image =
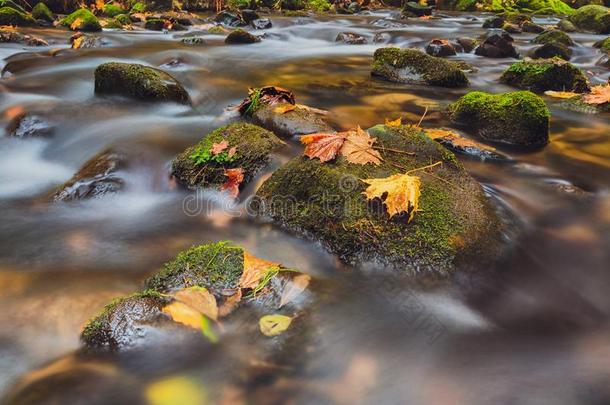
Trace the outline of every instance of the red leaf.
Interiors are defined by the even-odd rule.
[[[346,138],[346,133],[336,133],[317,133],[301,136],[300,140],[302,144],[306,145],[304,153],[307,156],[312,159],[316,157],[320,159],[321,162],[325,162],[334,159],[341,148]]]
[[[219,191],[223,191],[227,190],[232,197],[237,197],[239,193],[239,187],[242,182],[244,178],[244,172],[242,168],[236,168],[232,169],[225,169],[224,173],[228,179],[221,186]]]

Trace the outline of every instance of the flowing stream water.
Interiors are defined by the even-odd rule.
[[[0,48],[3,70],[0,82],[0,124],[4,126],[21,111],[40,113],[56,125],[54,137],[32,139],[0,138],[0,395],[36,376],[40,367],[76,367],[80,329],[112,298],[140,290],[141,281],[182,250],[195,244],[230,239],[258,256],[300,269],[327,281],[326,296],[319,305],[317,348],[299,372],[249,393],[261,403],[291,403],[604,404],[610,400],[609,258],[610,238],[610,123],[608,116],[562,111],[557,100],[544,96],[552,112],[550,145],[529,153],[507,150],[515,164],[498,164],[460,158],[471,174],[483,185],[491,198],[508,213],[518,230],[506,235],[510,252],[490,277],[478,282],[458,278],[453,284],[426,288],[407,285],[388,291],[383,274],[363,274],[340,263],[316,243],[295,237],[262,220],[245,215],[241,204],[233,205],[215,192],[194,195],[175,187],[167,176],[170,159],[209,131],[236,118],[224,108],[243,99],[249,86],[278,85],[294,91],[298,102],[331,111],[337,127],[369,126],[401,116],[405,122],[418,122],[428,107],[422,126],[449,126],[440,109],[471,89],[502,93],[511,89],[498,83],[499,74],[514,61],[463,54],[456,56],[478,67],[467,90],[395,84],[371,78],[370,67],[376,33],[386,32],[389,45],[423,48],[432,38],[478,37],[485,15],[451,15],[439,20],[396,20],[388,10],[353,16],[272,18],[274,26],[260,43],[244,46],[225,46],[223,36],[212,35],[194,25],[188,33],[104,30],[105,47],[70,51],[67,31],[40,28],[27,31],[51,41],[50,47],[31,48],[5,43]],[[39,389],[53,391],[60,403],[95,403],[95,393],[113,389],[118,403],[143,390],[149,381],[165,376],[190,374],[209,382],[208,391],[227,383],[231,359],[247,353],[249,347],[225,345],[216,356],[193,354],[197,364],[179,365],[179,360],[165,359],[166,370],[156,360],[120,359],[131,377],[110,388],[103,380],[87,385],[87,396],[72,396],[70,379]],[[93,94],[93,71],[98,64],[112,60],[146,64],[167,70],[185,86],[194,101],[194,109],[172,104],[151,104]],[[77,171],[89,158],[110,147],[122,147],[137,156],[125,173],[127,187],[124,193],[88,201],[49,203],[43,198]],[[606,83],[610,70],[595,65],[601,54],[591,45],[603,36],[572,34],[576,44],[572,62],[588,73],[592,84]],[[241,195],[247,198],[274,169],[303,150],[295,139],[291,141]],[[367,37],[369,45],[335,44],[335,35],[348,30]],[[180,36],[202,34],[208,44],[193,47],[179,42]],[[519,52],[525,55],[535,34],[514,35]],[[120,361],[111,357],[100,360],[98,367]]]

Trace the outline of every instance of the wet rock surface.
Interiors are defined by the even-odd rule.
[[[513,44],[514,40],[508,33],[502,30],[490,30],[485,36],[481,38],[481,44],[475,48],[475,53],[476,55],[494,58],[518,58],[519,56]]]
[[[134,64],[113,62],[109,62],[98,66],[95,71],[95,90],[96,94],[114,94],[133,98],[145,101],[168,102],[173,102],[190,105],[191,101],[189,95],[181,84],[169,74],[158,69],[138,64]]]
[[[19,138],[42,137],[49,137],[53,135],[55,131],[55,125],[46,118],[35,114],[30,114],[24,113],[15,117],[8,125],[6,129],[8,136]]]
[[[227,44],[239,45],[242,44],[252,44],[261,41],[261,38],[241,29],[237,29],[233,31],[226,37],[225,42]]]
[[[335,40],[335,42],[346,43],[344,44],[355,45],[366,44],[367,42],[366,38],[358,34],[351,32],[343,32],[338,34]]]
[[[350,164],[341,156],[336,161],[322,163],[317,159],[297,156],[275,172],[257,191],[260,200],[259,214],[270,217],[289,230],[321,242],[329,250],[348,263],[375,263],[384,265],[403,273],[425,277],[447,277],[456,267],[469,266],[469,260],[484,261],[495,255],[499,233],[499,222],[479,186],[455,159],[453,154],[427,137],[422,131],[405,126],[391,127],[379,125],[369,130],[379,148],[412,151],[414,155],[382,153],[383,161],[379,166]],[[404,216],[389,217],[386,211],[363,197],[365,186],[359,179],[378,178],[428,165],[438,161],[443,162],[431,177],[421,173],[422,193],[420,202],[421,210],[409,224]],[[282,203],[282,198],[292,201],[290,207]]]
[[[549,90],[558,91],[565,91],[581,93],[588,92],[590,88],[585,74],[579,69],[568,62],[558,59],[548,59],[542,60],[518,62],[510,66],[501,76],[500,81],[507,84],[523,89],[539,93]]]
[[[495,95],[483,92],[470,92],[448,107],[449,117],[451,121],[468,129],[481,138],[488,141],[516,146],[529,147],[539,147],[548,144],[550,113],[542,99],[529,91],[520,91]]]
[[[400,83],[419,84],[423,84],[446,87],[464,87],[468,85],[468,79],[458,64],[439,58],[428,55],[416,49],[402,49],[390,47],[377,49],[374,53],[372,75],[387,80]]]
[[[279,113],[275,111],[277,106],[262,106],[252,114],[253,122],[275,133],[279,136],[290,137],[318,132],[324,132],[333,131],[332,127],[322,115],[303,107],[297,106],[294,110],[284,113]]]
[[[455,47],[447,40],[439,39],[433,39],[426,47],[426,53],[432,56],[439,57],[453,56],[457,54]]]

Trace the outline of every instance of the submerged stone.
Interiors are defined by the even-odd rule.
[[[6,129],[8,136],[19,138],[42,137],[49,137],[53,135],[55,130],[55,125],[40,115],[23,113],[14,118],[8,125]]]
[[[581,70],[568,62],[558,59],[548,59],[546,60],[526,61],[518,62],[510,66],[501,76],[500,81],[506,84],[534,92],[541,93],[550,90],[557,91],[578,92],[576,93],[588,92],[590,88],[586,77]]]
[[[188,93],[177,80],[167,73],[158,69],[138,64],[123,63],[115,62],[109,62],[98,66],[95,71],[95,90],[96,94],[115,94],[138,99],[145,101],[173,102],[190,105],[191,103]]]
[[[391,47],[377,49],[374,53],[372,71],[372,75],[390,81],[402,83],[419,84],[423,84],[446,87],[464,87],[468,85],[468,79],[458,64],[440,58],[434,57],[415,49],[402,49]]]
[[[255,125],[244,123],[236,123],[219,128],[206,135],[199,143],[186,149],[172,161],[171,173],[180,183],[189,188],[206,187],[220,187],[227,179],[224,169],[242,168],[244,177],[242,185],[247,184],[259,170],[268,164],[271,153],[283,144],[273,133]],[[212,145],[227,141],[228,146],[221,154],[215,155],[211,154]],[[231,148],[235,148],[235,154],[229,158],[229,152]]]
[[[83,165],[73,177],[54,192],[51,197],[52,201],[69,201],[96,198],[121,191],[124,187],[124,181],[117,173],[124,169],[127,163],[125,155],[111,150],[107,150],[93,157]]]
[[[242,29],[236,29],[230,33],[225,39],[225,44],[250,44],[262,41],[260,38]]]
[[[516,146],[540,147],[548,143],[549,135],[549,129],[550,113],[543,100],[535,94],[528,91],[521,91],[499,94],[492,94],[478,91],[468,93],[452,104],[448,108],[449,117],[451,121],[468,129],[484,140]]]
[[[379,166],[351,164],[343,157],[338,157],[335,161],[322,163],[317,159],[297,156],[275,172],[256,192],[260,199],[259,214],[270,217],[290,231],[319,241],[329,250],[346,263],[383,265],[405,274],[424,277],[446,277],[457,269],[494,260],[500,245],[500,224],[480,186],[464,169],[453,154],[426,136],[421,130],[407,126],[393,127],[378,125],[368,130],[376,140],[374,145],[382,151],[383,160]],[[435,163],[443,162],[433,170],[433,175],[417,174],[421,180],[420,211],[416,212],[412,221],[407,223],[408,215],[395,215],[391,219],[379,200],[369,201],[361,194],[367,186],[358,179],[382,178]],[[383,148],[415,152],[411,155],[401,153],[383,152]]]

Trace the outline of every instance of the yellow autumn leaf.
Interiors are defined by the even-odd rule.
[[[420,177],[403,174],[395,174],[385,178],[362,179],[363,182],[369,185],[363,193],[368,200],[379,198],[383,200],[390,217],[405,212],[409,214],[408,223],[412,220],[415,214],[419,209],[420,187]],[[385,194],[385,200],[382,199]]]
[[[163,307],[162,312],[168,314],[174,321],[190,327],[196,329],[200,329],[202,322],[201,320],[203,315],[198,311],[188,305],[178,301],[175,301]]]
[[[370,163],[378,166],[381,162],[382,158],[378,151],[373,148],[373,144],[376,140],[376,138],[371,137],[368,132],[362,130],[359,125],[356,129],[348,131],[348,134],[340,150],[340,154],[346,157],[347,161],[351,163],[364,165]]]
[[[279,306],[280,308],[284,305],[294,300],[298,296],[306,289],[309,284],[311,277],[306,274],[299,274],[289,281],[285,287],[282,293]]]
[[[99,10],[103,10],[105,5],[105,4],[104,0],[96,0],[95,3],[95,8]]]
[[[260,318],[259,323],[260,332],[267,336],[271,337],[279,335],[288,329],[292,321],[291,317],[283,315],[276,314],[274,315],[266,315]]]
[[[398,127],[402,125],[402,120],[400,117],[394,120],[385,119],[385,126],[390,127]]]
[[[84,36],[81,36],[77,38],[72,42],[72,46],[70,46],[74,49],[79,49],[82,45],[83,42],[85,38]]]
[[[296,109],[296,105],[287,103],[275,107],[274,112],[276,113],[283,114]]]
[[[544,92],[544,94],[555,98],[566,99],[574,97],[580,95],[579,93],[571,92],[559,91],[555,91],[549,90]]]
[[[271,270],[275,269],[279,269],[279,263],[270,262],[256,257],[244,250],[244,269],[240,278],[239,285],[242,288],[248,288],[252,289],[257,287],[262,277]]]
[[[80,26],[82,22],[83,22],[81,18],[76,18],[70,26],[70,29],[73,30],[77,30]]]
[[[201,314],[215,321],[218,319],[218,308],[216,300],[213,294],[210,293],[206,288],[195,286],[180,290],[174,294],[173,298],[177,301],[187,305]]]
[[[207,394],[200,383],[195,381],[190,378],[182,376],[176,376],[174,377],[166,378],[152,382],[145,388],[145,397],[149,405],[204,405],[208,403]]]

